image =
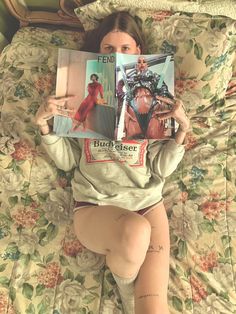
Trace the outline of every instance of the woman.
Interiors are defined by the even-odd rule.
[[[184,155],[183,141],[189,126],[189,121],[184,112],[181,101],[159,96],[159,100],[171,105],[173,110],[162,113],[159,117],[160,121],[170,117],[174,118],[180,125],[174,140],[162,142],[143,140],[118,142],[101,140],[81,139],[73,141],[50,134],[49,120],[56,114],[67,116],[69,111],[63,105],[68,98],[57,99],[50,97],[47,103],[41,105],[36,115],[36,121],[41,131],[43,144],[47,151],[58,167],[66,171],[75,167],[74,177],[72,181],[73,196],[75,200],[74,221],[75,233],[82,244],[90,250],[106,256],[106,263],[110,269],[118,286],[124,309],[124,313],[133,313],[133,286],[134,292],[135,314],[165,314],[169,313],[167,301],[167,294],[169,271],[169,232],[167,216],[162,197],[162,190],[166,176],[173,172]],[[130,54],[139,54],[145,52],[143,36],[134,18],[126,12],[119,12],[106,17],[97,29],[89,34],[83,49],[103,53],[120,52]],[[101,156],[101,146],[104,152]]]
[[[156,117],[155,111],[159,114],[159,112],[165,109],[163,105],[156,97],[158,95],[168,97],[173,100],[173,97],[169,91],[167,86],[164,81],[160,89],[158,85],[161,76],[149,69],[147,60],[145,56],[137,56],[137,62],[135,68],[128,73],[126,77],[126,85],[123,78],[117,83],[117,94],[121,108],[124,98],[128,93],[128,98],[126,98],[125,127],[125,138],[128,139],[142,138],[157,139],[161,139],[168,138],[171,134],[166,135],[165,121],[159,121]]]
[[[78,109],[73,119],[75,123],[73,130],[76,130],[78,126],[82,123],[84,124],[84,130],[85,128],[85,120],[87,119],[88,115],[92,109],[93,109],[97,102],[99,94],[102,100],[104,97],[103,88],[102,84],[98,82],[98,78],[99,78],[97,74],[93,73],[92,75],[91,73],[90,79],[92,82],[88,84],[87,88],[88,94],[84,100],[83,100]]]

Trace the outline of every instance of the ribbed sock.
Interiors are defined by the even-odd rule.
[[[130,278],[124,278],[119,276],[112,273],[113,276],[117,284],[121,299],[124,311],[124,314],[133,314],[134,312],[134,282],[137,276],[137,274],[134,276]]]

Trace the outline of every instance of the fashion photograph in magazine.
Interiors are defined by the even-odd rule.
[[[173,118],[168,118],[163,121],[159,121],[159,115],[169,111],[171,109],[169,105],[157,98],[160,96],[174,98],[174,67],[173,56],[161,54],[155,55],[130,55],[119,53],[105,55],[94,53],[90,53],[65,49],[59,49],[57,81],[57,91],[56,96],[77,95],[74,99],[67,102],[67,107],[71,110],[68,117],[58,116],[54,117],[54,131],[57,135],[71,137],[105,139],[115,140],[128,139],[157,139],[161,140],[173,138],[177,127],[177,124]]]

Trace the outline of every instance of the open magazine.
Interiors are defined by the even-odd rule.
[[[53,128],[55,133],[60,136],[86,138],[114,140],[129,139],[168,139],[173,137],[177,128],[177,124],[174,119],[170,118],[163,121],[158,120],[158,115],[170,109],[169,105],[157,99],[157,95],[172,98],[174,94],[174,67],[173,56],[164,54],[142,55],[131,55],[118,53],[112,54],[104,54],[85,52],[60,48],[59,50],[56,89],[56,96],[61,97],[69,95],[73,95],[77,96],[65,104],[66,108],[71,109],[71,113],[67,117],[58,115],[54,117],[54,123]]]

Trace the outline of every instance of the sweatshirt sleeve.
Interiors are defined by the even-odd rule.
[[[47,134],[49,135],[43,135],[42,138],[42,146],[46,151],[51,158],[55,163],[58,168],[64,170],[64,171],[68,171],[74,168],[78,165],[81,154],[81,150],[80,150],[78,141],[75,139],[68,138],[64,137],[59,137],[55,135],[51,134]]]
[[[172,174],[175,170],[182,159],[184,155],[185,152],[184,145],[177,144],[174,139],[172,140],[160,142],[156,141],[151,144],[150,145],[148,149],[150,164],[153,174],[155,174],[163,178],[165,178]]]

